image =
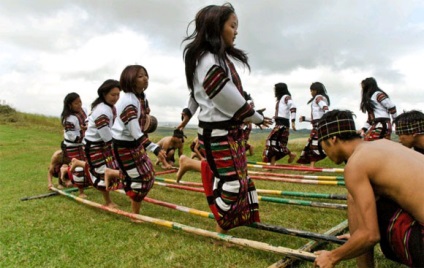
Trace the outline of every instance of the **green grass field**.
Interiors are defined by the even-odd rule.
[[[1,198],[0,215],[0,267],[232,267],[267,267],[283,258],[283,255],[241,246],[230,247],[215,243],[214,239],[148,223],[133,223],[129,218],[87,206],[63,196],[55,196],[21,202],[20,198],[47,193],[47,169],[52,153],[57,150],[62,139],[62,130],[58,119],[41,116],[18,113],[0,107],[0,194]],[[260,201],[261,220],[264,223],[313,232],[322,233],[346,219],[346,211],[342,210],[265,202]],[[143,202],[141,214],[151,217],[175,222],[211,231],[215,230],[214,220],[174,210]],[[188,191],[155,185],[147,196],[179,205],[209,212],[206,200],[202,193]],[[269,232],[247,227],[240,227],[229,231],[231,236],[267,243],[272,245],[296,249],[307,243],[308,239]],[[255,180],[257,189],[265,189],[321,193],[347,193],[343,186],[312,185]],[[251,134],[251,143],[255,148],[254,155],[248,157],[250,161],[260,161],[264,142],[269,130],[255,131]],[[307,132],[291,134],[290,148],[299,155],[307,136]],[[127,196],[117,193],[111,193],[112,197],[122,210],[130,212],[130,202]],[[378,246],[375,250],[377,267],[398,267],[399,265],[384,259]],[[172,134],[172,128],[159,128],[150,138],[157,142],[161,137]],[[94,189],[87,189],[88,200],[100,203],[103,201],[100,192]],[[201,182],[200,173],[189,172],[183,177],[184,181]],[[185,134],[189,137],[183,154],[189,155],[189,143],[195,135],[196,129],[187,129]],[[324,202],[343,202],[334,200],[273,196],[275,197]],[[335,167],[329,160],[325,159],[316,165],[320,167]],[[309,262],[298,262],[292,267],[313,267]],[[356,263],[352,260],[340,264],[339,267],[354,267]],[[157,177],[175,179],[175,173]],[[327,244],[323,247],[330,250],[335,245]],[[278,162],[286,164],[286,158]],[[150,155],[154,162],[155,157]]]

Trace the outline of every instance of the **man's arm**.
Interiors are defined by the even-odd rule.
[[[62,153],[61,151],[57,151],[52,155],[50,163],[48,167],[48,175],[47,173],[48,186],[49,190],[53,185],[53,177],[54,169],[56,164],[59,163],[59,158],[62,157]]]
[[[48,168],[47,181],[48,179],[48,189],[50,189],[53,185],[52,179],[53,177],[53,167],[51,163]]]
[[[198,157],[201,161],[205,159],[204,158],[200,152],[199,150],[200,146],[199,142],[200,141],[196,140],[196,145],[194,147],[194,151],[197,155]]]
[[[182,142],[180,142],[178,149],[177,147],[178,153],[178,155],[180,158],[183,153],[183,149],[184,143]]]
[[[373,255],[363,255],[369,253],[380,238],[377,218],[376,203],[373,189],[369,179],[365,171],[368,164],[365,164],[364,161],[359,161],[361,164],[350,163],[345,169],[345,180],[348,191],[348,211],[349,229],[351,236],[347,242],[342,246],[332,251],[325,251],[317,252],[318,256],[315,263],[322,267],[333,267],[342,260],[350,259],[355,257],[359,257],[359,261],[364,260]]]

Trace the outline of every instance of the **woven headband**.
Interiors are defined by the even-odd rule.
[[[412,120],[414,121],[406,120],[399,120],[395,125],[395,133],[398,135],[405,135],[420,134],[424,134],[424,120]]]
[[[319,142],[324,139],[326,139],[334,135],[350,133],[357,133],[356,129],[355,124],[353,119],[341,118],[343,119],[336,118],[336,120],[329,122],[327,122],[319,123],[317,131],[318,131],[318,142]]]

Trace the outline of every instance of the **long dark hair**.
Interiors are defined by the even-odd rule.
[[[146,73],[147,77],[149,77],[148,73],[146,68],[140,65],[128,65],[122,72],[120,78],[120,83],[122,91],[127,92],[125,93],[131,92],[137,95],[136,88],[136,82],[138,71],[143,68]]]
[[[371,98],[373,94],[377,91],[380,91],[387,95],[389,98],[388,94],[378,87],[377,82],[373,77],[370,77],[365,79],[361,82],[362,92],[362,97],[360,105],[360,110],[364,113],[375,108],[375,105],[371,102]]]
[[[190,41],[185,47],[183,52],[183,56],[185,63],[185,70],[187,85],[191,92],[194,88],[194,74],[198,61],[205,52],[209,52],[215,55],[221,65],[228,71],[225,63],[226,57],[226,53],[242,63],[250,69],[247,54],[243,51],[234,47],[226,47],[222,39],[221,34],[225,23],[231,15],[236,13],[233,7],[230,3],[226,3],[222,6],[212,5],[207,6],[198,11],[194,20],[190,22],[187,28],[187,37],[183,39],[182,43]],[[195,30],[188,36],[188,27],[194,22],[195,24]]]
[[[104,81],[101,86],[97,89],[98,96],[93,102],[91,105],[91,109],[93,110],[95,106],[103,102],[105,102],[106,104],[105,97],[112,89],[117,88],[120,90],[121,90],[120,82],[116,80],[111,79],[107,79],[109,80]]]
[[[311,90],[316,90],[317,94],[318,95],[322,95],[326,97],[328,101],[328,105],[330,105],[330,99],[327,93],[325,86],[320,82],[315,82],[311,84],[310,89]],[[312,97],[308,102],[307,104],[311,103],[314,99],[316,97]]]
[[[61,114],[61,121],[63,125],[65,119],[72,114],[75,113],[71,108],[71,105],[73,101],[74,101],[78,98],[80,98],[81,97],[77,94],[78,93],[73,92],[69,93],[65,96],[63,104],[63,110]]]
[[[281,96],[287,95],[291,96],[291,95],[286,84],[284,83],[277,83],[276,85],[275,83],[274,89],[275,97],[279,100],[283,97]]]

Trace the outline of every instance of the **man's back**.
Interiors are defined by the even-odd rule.
[[[349,158],[345,170],[345,175],[346,185],[349,191],[354,188],[358,188],[361,183],[368,180],[374,192],[374,196],[384,196],[398,203],[402,208],[410,213],[419,222],[424,223],[424,155],[423,155],[392,141],[382,139],[370,142],[362,142],[357,145],[353,153]],[[360,198],[361,192],[356,189],[358,196]]]

